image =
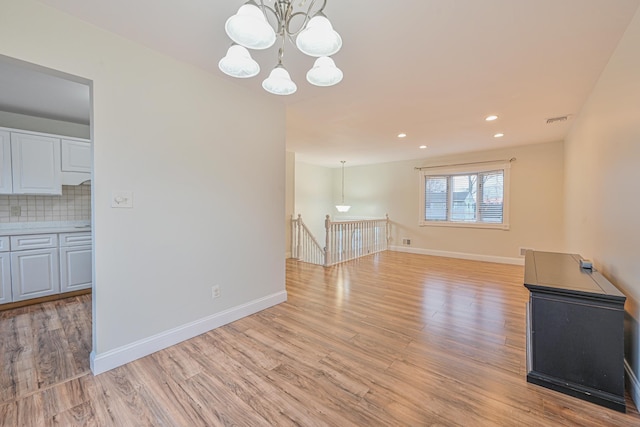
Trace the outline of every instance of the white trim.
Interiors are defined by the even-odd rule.
[[[508,223],[492,223],[472,222],[468,222],[440,221],[420,221],[419,224],[420,227],[451,227],[466,228],[487,229],[500,230],[505,231],[509,231],[510,227]]]
[[[98,354],[92,351],[90,357],[90,363],[93,374],[97,375],[179,343],[219,327],[286,301],[288,296],[285,290],[277,293],[260,298],[241,305],[160,333],[106,352]]]
[[[482,161],[473,163],[455,165],[433,166],[429,166],[421,168],[420,171],[426,175],[437,175],[442,174],[442,175],[471,173],[488,172],[500,169],[510,169],[511,164],[511,160],[496,160],[498,161],[486,162]]]
[[[627,360],[625,358],[624,365],[625,371],[628,377],[630,386],[630,390],[629,390],[632,400],[638,409],[640,406],[640,382],[636,376]]]
[[[442,226],[466,228],[476,228],[495,229],[509,231],[510,193],[510,173],[511,161],[497,161],[488,163],[490,162],[471,163],[462,165],[435,167],[429,167],[425,169],[421,169],[419,175],[419,217],[418,226]],[[473,174],[485,172],[497,171],[503,170],[503,214],[502,223],[481,222],[445,221],[439,221],[427,220],[425,217],[425,178],[428,176],[436,176],[440,175],[447,176],[459,174]],[[446,204],[451,205],[451,200],[452,194],[449,190],[447,193],[448,199]]]
[[[476,254],[444,251],[429,249],[413,248],[402,246],[390,246],[388,250],[410,253],[435,256],[470,260],[516,265],[524,265],[524,258],[516,258]]]

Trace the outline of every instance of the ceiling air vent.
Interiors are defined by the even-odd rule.
[[[554,123],[567,121],[570,116],[571,115],[566,115],[564,116],[555,117],[551,118],[548,118],[546,121],[547,124],[552,124]]]

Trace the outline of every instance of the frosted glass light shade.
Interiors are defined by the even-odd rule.
[[[228,50],[226,56],[221,59],[218,65],[220,70],[230,76],[238,78],[249,78],[258,74],[260,70],[259,64],[251,58],[249,51],[245,47],[234,44]]]
[[[339,34],[333,28],[329,20],[324,15],[315,15],[308,23],[306,27],[298,36],[296,40],[296,45],[301,52],[314,57],[330,56],[339,51],[342,45],[342,40]]]
[[[248,2],[239,8],[237,14],[230,17],[225,24],[225,30],[227,34],[234,42],[247,48],[260,50],[271,47],[276,42],[276,34],[259,7],[252,2]]]
[[[350,205],[336,205],[336,209],[339,210],[337,211],[343,213],[348,212],[351,207]]]
[[[318,86],[331,86],[340,82],[343,78],[343,73],[340,69],[336,67],[334,61],[328,57],[321,57],[316,60],[312,69],[308,71],[306,76],[309,83]]]
[[[296,84],[292,81],[288,72],[280,65],[272,70],[268,78],[263,81],[262,85],[265,90],[276,95],[289,95],[295,93],[297,89]]]

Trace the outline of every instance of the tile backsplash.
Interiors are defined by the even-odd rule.
[[[62,196],[20,195],[0,195],[0,224],[5,223],[59,221],[91,220],[91,186],[87,185],[62,186]]]

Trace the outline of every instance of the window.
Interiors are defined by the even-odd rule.
[[[448,167],[442,167],[424,168],[420,173],[420,225],[453,226],[508,229],[508,194],[510,162],[490,162]]]

